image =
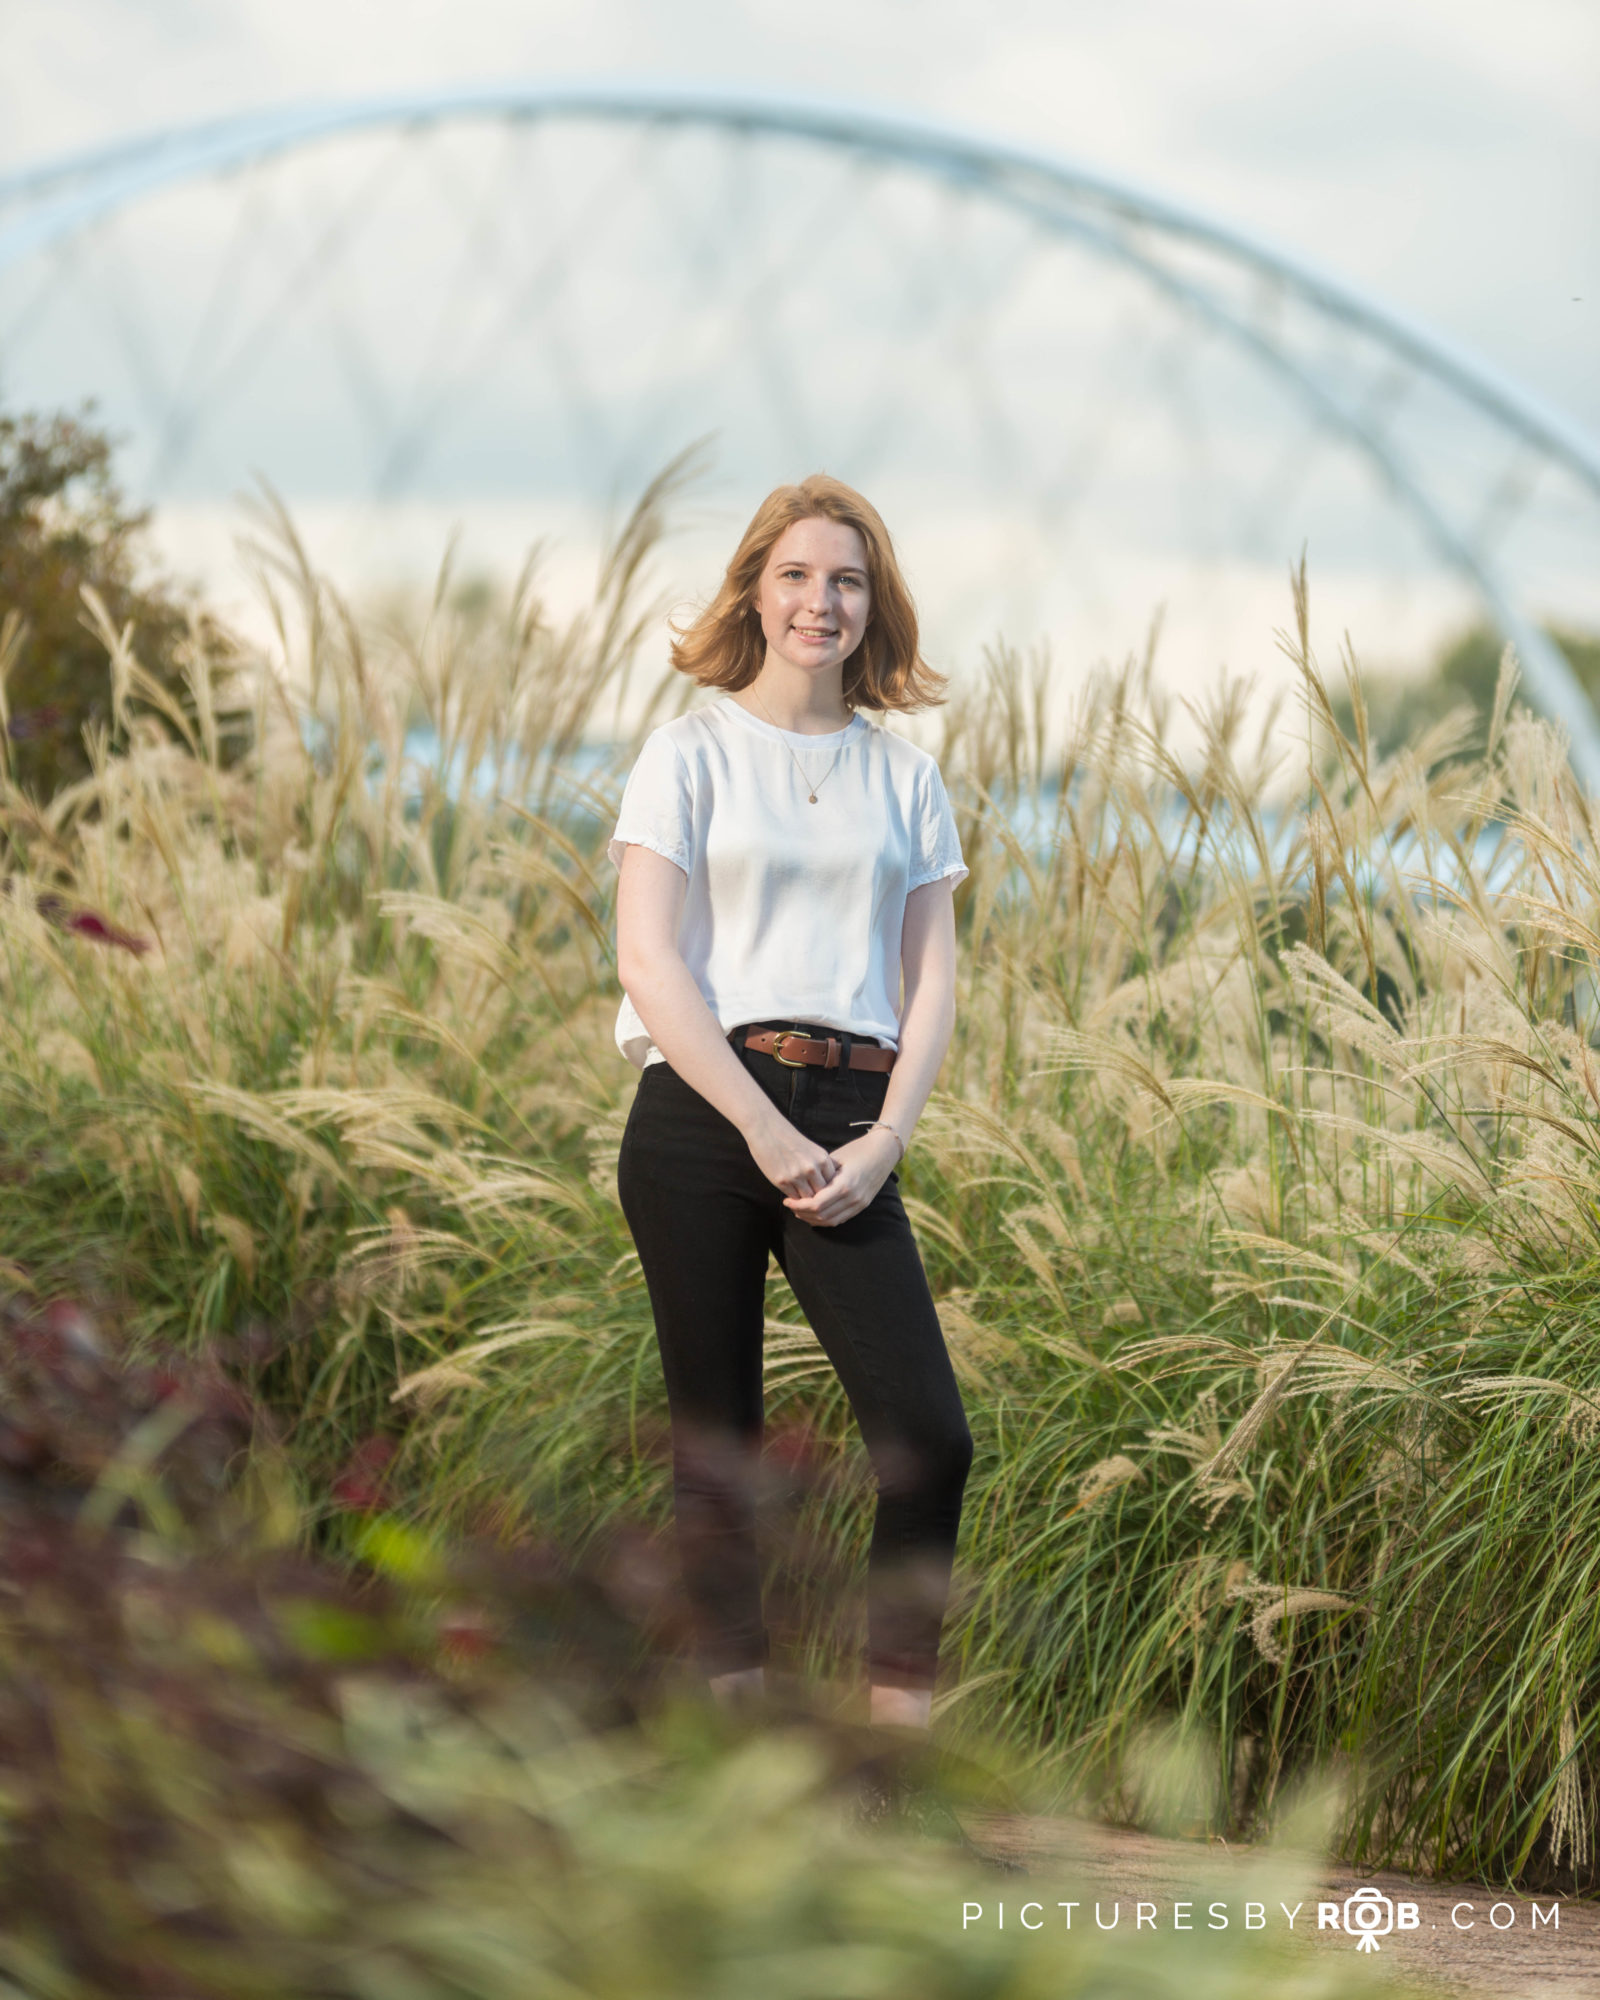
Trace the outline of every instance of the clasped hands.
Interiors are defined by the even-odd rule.
[[[834,1226],[867,1208],[899,1161],[900,1146],[893,1132],[876,1125],[831,1152],[808,1138],[779,1113],[775,1122],[745,1136],[754,1160],[765,1177],[784,1191],[785,1205],[798,1218],[816,1226]]]

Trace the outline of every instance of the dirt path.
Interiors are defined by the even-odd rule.
[[[1361,1874],[1332,1861],[1318,1871],[1319,1890],[1307,1891],[1291,1932],[1310,1950],[1353,1952],[1360,1941],[1344,1928],[1345,1898],[1368,1887],[1389,1898],[1399,1921],[1401,1904],[1415,1905],[1415,1928],[1384,1930],[1371,1962],[1407,1974],[1443,1993],[1470,1996],[1470,2000],[1600,2000],[1600,1904],[1546,1896],[1526,1897],[1477,1884],[1445,1882],[1390,1873]],[[1022,1865],[1021,1874],[996,1877],[995,1904],[1004,1898],[1015,1924],[1034,1884],[1042,1891],[1053,1864],[1060,1864],[1089,1897],[1103,1896],[1102,1918],[1120,1903],[1119,1925],[1174,1929],[1179,1910],[1201,1945],[1212,1898],[1221,1898],[1232,1926],[1245,1923],[1246,1883],[1263,1858],[1259,1851],[1167,1839],[1070,1819],[962,1814],[967,1830],[984,1849]],[[1285,1931],[1287,1911],[1253,1905],[1264,1927]],[[1034,1926],[1061,1922],[1053,1899],[1031,1909]],[[1318,1927],[1318,1903],[1338,1905],[1340,1928]],[[1095,1921],[1087,1906],[1072,1914],[1077,1922]],[[986,1907],[982,1921],[993,1921],[995,1912]],[[1379,1924],[1389,1920],[1379,1905]]]

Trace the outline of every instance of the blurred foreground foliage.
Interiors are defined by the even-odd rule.
[[[1328,1999],[1374,1989],[1366,1967],[1233,1932],[1198,1955],[1180,1939],[962,1927],[962,1907],[1019,1889],[958,1846],[855,1823],[845,1809],[851,1778],[883,1742],[799,1709],[740,1724],[684,1699],[640,1609],[638,1572],[569,1562],[551,1543],[476,1544],[424,1535],[384,1510],[377,1489],[353,1491],[344,1559],[309,1554],[310,1516],[267,1417],[241,1385],[253,1358],[241,1349],[156,1368],[127,1361],[104,1323],[61,1303],[0,1318],[0,1994],[52,2000],[770,2000],[1067,2000],[1073,1995],[1256,1994]],[[1231,1897],[1289,1891],[1282,1865],[1228,1883]]]

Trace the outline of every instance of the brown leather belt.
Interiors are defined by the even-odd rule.
[[[774,1056],[780,1063],[793,1067],[812,1065],[832,1069],[840,1066],[843,1043],[831,1037],[824,1039],[809,1037],[796,1031],[750,1030],[744,1036],[741,1046]],[[884,1072],[892,1069],[897,1059],[897,1050],[851,1039],[848,1068]]]

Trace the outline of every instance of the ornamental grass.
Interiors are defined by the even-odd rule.
[[[1341,1786],[1340,1847],[1354,1860],[1580,1889],[1595,1885],[1600,1673],[1600,1315],[1594,1303],[1600,1228],[1600,839],[1553,730],[1519,705],[1509,658],[1489,716],[1461,710],[1388,759],[1369,741],[1356,662],[1341,662],[1339,712],[1312,644],[1304,574],[1284,641],[1298,668],[1304,724],[1268,726],[1236,682],[1175,711],[1148,660],[1091,678],[1064,708],[1045,665],[999,649],[950,705],[906,725],[940,757],[971,872],[957,893],[961,991],[955,1043],[900,1175],[977,1435],[939,1709],[946,1740],[1009,1744],[1043,1798],[1149,1824],[1140,1763],[1153,1729],[1188,1745],[1198,1772],[1179,1829],[1262,1836],[1314,1778]],[[656,620],[666,482],[647,494],[608,554],[586,611],[555,618],[532,565],[497,613],[441,584],[415,618],[360,619],[315,572],[279,513],[256,544],[275,640],[261,651],[247,750],[231,755],[199,654],[183,703],[140,669],[138,634],[102,625],[119,750],[42,808],[0,772],[0,1280],[21,1311],[73,1297],[113,1313],[148,1366],[230,1346],[309,1500],[308,1546],[344,1550],[334,1486],[379,1476],[392,1518],[425,1535],[561,1533],[579,1550],[624,1527],[658,1550],[670,1515],[665,1407],[643,1279],[614,1194],[614,1155],[636,1076],[615,1052],[614,878],[603,845],[638,740],[695,690],[638,687],[638,643]],[[774,1269],[768,1324],[769,1518],[794,1549],[773,1601],[779,1659],[822,1689],[849,1679],[859,1641],[870,1482],[841,1390]]]

